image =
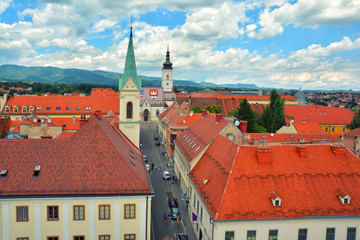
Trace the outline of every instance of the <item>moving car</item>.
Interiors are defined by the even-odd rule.
[[[160,142],[158,140],[155,144],[156,146],[160,146]]]
[[[176,207],[177,208],[178,207],[178,203],[176,198],[171,198],[171,196],[168,200],[168,202],[169,208]]]
[[[173,220],[177,220],[180,219],[180,213],[178,208],[177,207],[174,207],[170,208],[170,211],[171,217]]]
[[[159,140],[159,136],[155,136],[154,139],[155,140]]]
[[[163,171],[162,176],[164,180],[169,180],[170,179],[170,175],[169,171]]]
[[[146,162],[149,160],[147,160],[147,156],[145,155],[143,155],[143,159],[145,163]]]
[[[177,240],[189,240],[188,235],[184,233],[179,233],[177,236]]]

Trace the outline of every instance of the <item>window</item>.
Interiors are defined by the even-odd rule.
[[[201,208],[200,215],[200,222],[202,222],[203,210],[202,206]]]
[[[125,234],[125,240],[135,240],[135,234]]]
[[[61,107],[56,107],[56,110],[61,110]]]
[[[156,110],[156,116],[158,116],[159,112],[159,110]]]
[[[5,113],[9,113],[10,112],[10,108],[11,107],[7,106],[5,108]]]
[[[58,237],[47,237],[47,240],[58,240]]]
[[[71,110],[71,107],[66,107],[65,110]]]
[[[28,207],[26,206],[18,206],[20,207],[16,207],[17,217],[17,221],[28,221]]]
[[[86,110],[91,110],[91,107],[86,107]]]
[[[73,124],[76,124],[76,117],[74,115],[73,120]]]
[[[17,240],[29,240],[29,238],[27,237],[20,237],[22,238],[17,238]]]
[[[234,240],[234,231],[226,231],[225,234],[225,240]]]
[[[99,235],[99,240],[110,240],[110,235]]]
[[[22,112],[25,113],[26,113],[27,109],[27,107],[25,106],[22,107]]]
[[[325,130],[325,132],[328,132],[328,127],[326,127]]]
[[[17,113],[18,111],[18,107],[14,107],[14,113]]]
[[[298,236],[298,240],[306,240],[307,238],[307,229],[299,229]]]
[[[356,238],[356,228],[348,228],[347,231],[347,240],[355,240]]]
[[[32,113],[33,113],[34,109],[35,108],[31,106],[29,109],[29,112]]]
[[[46,110],[51,110],[51,107],[46,107]]]
[[[127,204],[123,207],[125,207],[125,219],[135,219],[135,204]]]
[[[81,107],[76,107],[75,110],[81,110]]]
[[[58,213],[58,206],[49,206],[47,207],[48,215],[48,221],[55,221],[59,220]]]
[[[344,198],[344,204],[348,204],[349,202],[349,198]]]
[[[84,211],[85,207],[83,206],[76,206],[72,207],[74,208],[74,214],[73,219],[76,220],[85,220],[85,215]]]
[[[110,218],[110,205],[99,205],[99,219],[102,220],[109,220]]]
[[[83,236],[75,236],[74,235],[73,240],[83,240],[86,238]]]
[[[133,115],[132,117],[133,113],[133,109],[132,102],[128,102],[127,105],[127,115],[126,115],[128,119],[132,119]]]
[[[251,231],[247,231],[247,240],[256,240],[256,231],[252,230]]]
[[[346,130],[346,128],[342,128],[344,129],[341,131],[345,132]]]
[[[43,108],[41,107],[37,107],[37,110],[41,110]]]
[[[278,240],[278,230],[269,230],[269,236],[268,240]]]
[[[335,228],[327,228],[326,233],[326,240],[335,240]]]

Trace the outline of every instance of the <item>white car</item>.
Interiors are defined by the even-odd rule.
[[[143,155],[143,159],[145,163],[146,162],[149,160],[147,160],[147,156],[145,155]]]
[[[169,171],[163,171],[162,176],[164,180],[169,180],[170,179],[170,175]]]

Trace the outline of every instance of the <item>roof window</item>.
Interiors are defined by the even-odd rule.
[[[294,139],[294,136],[292,135],[289,136],[291,137],[289,138]]]
[[[40,172],[41,165],[36,165],[35,167],[33,176],[36,177],[38,177]]]
[[[196,143],[191,147],[193,148],[198,144]]]
[[[189,137],[188,135],[185,139],[185,142]]]
[[[51,107],[46,107],[46,110],[51,110]]]
[[[37,107],[36,110],[41,110],[43,108],[41,107]]]
[[[198,149],[199,151],[200,146],[195,150],[195,153]]]
[[[274,207],[277,206],[281,206],[281,199],[278,194],[274,191],[272,191],[270,195],[270,198]]]
[[[8,170],[1,170],[0,175],[0,177],[6,177]]]
[[[342,204],[350,204],[350,196],[346,193],[340,190],[338,190],[338,196]]]
[[[56,107],[56,110],[61,110],[61,107]]]
[[[184,138],[188,135],[186,134],[182,137]]]
[[[191,139],[190,137],[187,141],[188,144],[191,140]]]
[[[132,154],[129,155],[134,159],[135,159],[135,156]]]
[[[76,107],[75,110],[81,110],[81,107]]]
[[[192,143],[193,144],[194,140],[192,141],[191,142],[189,145],[189,147]]]
[[[91,107],[86,107],[86,110],[91,110]]]
[[[71,110],[71,107],[66,107],[65,111],[66,110]]]

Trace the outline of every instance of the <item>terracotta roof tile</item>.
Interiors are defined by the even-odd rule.
[[[253,142],[255,138],[256,139],[260,141],[265,141],[269,143],[291,143],[303,141],[308,142],[323,140],[324,141],[337,141],[341,139],[341,134],[331,133],[313,133],[315,134],[309,133],[292,134],[282,133],[277,133],[273,134],[269,133],[250,133],[246,135],[248,136],[248,142]]]
[[[351,138],[360,137],[360,128],[356,128],[358,129],[354,129],[348,132],[344,133],[344,137],[347,138]]]
[[[106,119],[93,116],[69,139],[35,140],[30,139],[8,140],[0,140],[0,168],[9,170],[6,178],[0,178],[0,196],[48,195],[89,194],[152,194],[150,183],[144,165],[140,151],[133,145],[128,143],[128,141],[119,130],[110,125]],[[41,169],[39,177],[33,177],[34,166],[41,164]]]
[[[224,147],[233,144],[223,136],[217,136],[190,174],[191,179],[200,193],[215,220],[291,218],[322,216],[359,215],[360,211],[360,191],[357,187],[360,183],[360,160],[346,148],[343,156],[335,156],[331,145],[299,145],[306,148],[306,158],[301,158],[297,145],[283,145],[271,146],[271,164],[260,164],[257,155],[258,146],[238,146],[237,152],[227,150],[228,154],[225,154]],[[353,201],[349,204],[343,205],[338,198],[338,188],[347,193]],[[268,195],[273,191],[281,197],[281,207],[274,207]],[[209,177],[209,181],[204,185],[201,180],[205,176]]]
[[[319,123],[315,122],[294,122],[293,124],[298,133],[325,133],[323,129],[322,128]]]

